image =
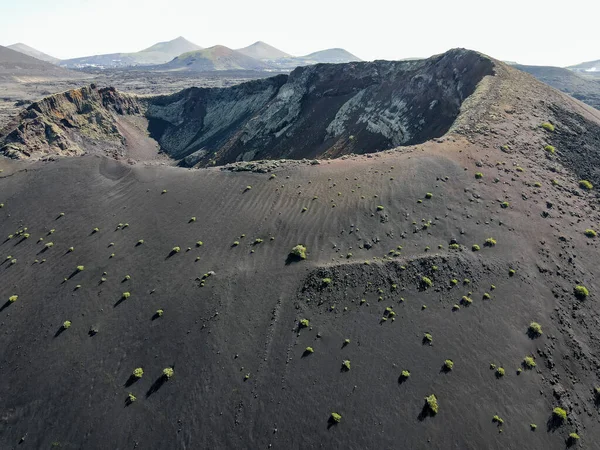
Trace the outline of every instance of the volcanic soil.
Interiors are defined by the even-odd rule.
[[[0,159],[0,323],[4,331],[0,336],[0,447],[85,449],[266,448],[564,449],[568,444],[592,449],[600,436],[597,388],[599,384],[598,239],[584,232],[599,229],[598,196],[578,183],[584,178],[596,185],[600,117],[593,110],[502,64],[466,100],[450,132],[436,140],[373,154],[318,161],[276,161],[192,170],[143,162],[144,151],[127,163],[96,154],[42,161]],[[306,260],[289,255],[298,243],[306,247]],[[587,298],[578,298],[573,291],[579,284],[588,290]],[[437,414],[424,401],[433,394],[438,402]],[[552,412],[557,406],[567,413],[563,421]],[[542,334],[531,333],[531,322],[541,325]],[[141,379],[131,376],[136,367],[144,369]],[[540,126],[544,122],[554,123],[554,132]]]

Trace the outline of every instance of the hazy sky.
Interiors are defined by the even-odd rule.
[[[488,0],[376,0],[353,1],[325,0],[94,0],[0,0],[0,45],[22,42],[61,59],[104,53],[138,51],[160,41],[170,40],[181,35],[204,48],[218,43],[235,49],[262,40],[291,54],[300,55],[331,47],[342,47],[364,59],[395,59],[430,56],[454,47],[464,47],[480,51],[498,59],[515,61],[526,64],[563,66],[600,58],[600,0],[571,0],[567,2],[523,0],[492,1]]]

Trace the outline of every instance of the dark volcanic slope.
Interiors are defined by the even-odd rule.
[[[417,143],[441,136],[447,132],[460,113],[462,104],[485,76],[493,74],[493,63],[490,59],[472,51],[455,50],[423,61],[397,62],[383,61],[334,65],[318,65],[296,69],[289,76],[283,75],[223,89],[190,89],[168,96],[139,99],[139,104],[149,122],[149,132],[158,142],[163,152],[186,165],[222,164],[240,160],[287,158],[295,159],[333,157],[351,153],[374,152],[399,146]],[[4,139],[5,151],[10,147],[12,156],[19,156],[18,148],[27,149],[28,137],[15,139],[13,127],[7,127],[2,134],[10,136]],[[63,114],[60,110],[54,115],[50,106],[46,121],[55,123],[66,135],[74,133],[60,123]],[[43,134],[34,147],[47,154],[57,150],[51,145],[45,147],[39,143],[45,140]],[[20,124],[28,120],[26,116],[16,120]]]
[[[313,164],[307,161],[273,161],[197,170],[121,161],[97,155],[41,161],[0,159],[0,322],[3,328],[0,338],[0,448],[132,449],[392,449],[480,450],[565,449],[571,433],[578,433],[578,448],[595,449],[599,440],[600,334],[598,239],[586,229],[600,231],[598,195],[579,184],[584,177],[599,185],[600,113],[515,69],[496,63],[493,76],[485,76],[465,101],[450,131],[439,139],[375,154],[345,157]],[[68,103],[80,106],[85,124],[99,107],[120,127],[133,107],[112,90],[93,90],[50,111],[68,112]],[[307,259],[299,261],[288,256],[296,244],[306,245]],[[426,395],[437,398],[437,415],[425,407]],[[578,299],[573,290],[578,285],[587,287],[588,297]],[[527,331],[532,321],[542,326],[539,335]],[[556,407],[564,409],[565,419],[552,415]],[[144,369],[142,378],[131,377],[136,367]],[[341,415],[339,424],[331,422],[332,412]],[[542,123],[554,123],[554,132],[541,127]],[[174,369],[169,380],[162,370]],[[183,105],[187,97],[172,97]],[[334,93],[335,81],[325,85]]]
[[[557,67],[536,66],[514,65],[517,68],[531,74],[540,80],[555,88],[565,92],[591,106],[600,109],[600,79],[596,79],[583,76],[571,70]]]

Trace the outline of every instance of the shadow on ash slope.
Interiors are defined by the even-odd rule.
[[[444,135],[458,117],[463,101],[474,92],[479,82],[487,75],[493,75],[494,62],[480,53],[458,49],[425,60],[396,62],[382,61],[341,64],[326,64],[297,68],[291,74],[253,81],[227,88],[190,88],[171,95],[142,98],[122,94],[111,88],[98,89],[93,86],[52,96],[30,106],[0,133],[0,153],[16,158],[54,154],[79,154],[102,147],[118,148],[125,157],[133,127],[127,122],[130,116],[143,116],[145,124],[136,127],[139,133],[149,135],[158,142],[160,149],[184,166],[203,166],[261,159],[336,157],[351,153],[369,153],[404,145],[416,144]]]

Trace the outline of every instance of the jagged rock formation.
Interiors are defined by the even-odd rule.
[[[111,90],[110,100],[100,90],[96,95],[93,88],[84,92],[103,100],[87,104],[93,109],[97,108],[103,124],[110,124],[120,114],[143,114],[148,120],[148,130],[163,151],[184,165],[202,165],[222,164],[243,160],[288,158],[293,159],[334,157],[346,154],[374,152],[399,146],[423,142],[446,133],[460,113],[462,103],[470,95],[485,76],[493,74],[494,61],[478,53],[459,49],[426,60],[397,62],[383,61],[300,67],[291,73],[223,89],[190,89],[167,96],[134,99]],[[28,135],[19,124],[17,132],[7,129],[0,138],[0,147],[12,157],[26,156],[36,152],[57,152],[81,146],[72,133],[80,126],[73,116],[70,125],[63,124],[60,109],[55,113],[52,105],[65,105],[72,101],[71,94],[62,94],[52,100],[45,99],[28,110],[40,109],[46,118],[37,120],[56,125],[60,134],[71,137],[69,143],[46,138],[41,128],[32,128]],[[82,135],[89,135],[89,116],[83,118]],[[101,127],[93,131],[105,130],[112,141],[115,137],[114,127]],[[16,123],[32,119],[25,114]],[[72,113],[81,113],[76,106]],[[96,133],[91,133],[95,139],[101,136]]]

